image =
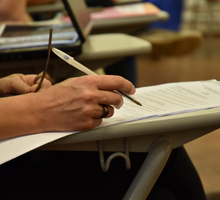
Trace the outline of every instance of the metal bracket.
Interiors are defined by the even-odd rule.
[[[106,163],[105,162],[103,151],[103,148],[102,141],[97,141],[98,145],[100,161],[101,167],[104,172],[107,172],[110,166],[111,161],[116,157],[120,157],[119,156],[125,159],[125,164],[127,169],[130,169],[131,165],[130,159],[129,156],[129,143],[128,138],[125,138],[124,140],[125,146],[124,144],[125,148],[125,153],[120,152],[116,152],[112,154],[107,158]]]

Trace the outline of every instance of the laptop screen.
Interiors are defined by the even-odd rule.
[[[68,51],[72,55],[79,55],[82,51],[82,44],[84,43],[87,36],[90,32],[92,27],[92,21],[90,18],[90,14],[86,5],[83,0],[62,0],[70,17],[73,24],[69,24],[51,25],[52,26],[44,25],[7,25],[3,32],[2,36],[0,38],[0,60],[5,60],[5,61],[13,59],[13,60],[20,59],[30,59],[38,57],[45,57],[47,54],[47,48],[49,35],[48,33],[50,28],[53,28],[52,45],[55,47],[60,49],[64,51]]]
[[[73,24],[77,31],[82,42],[84,42],[86,37],[87,37],[90,32],[92,28],[93,23],[90,17],[90,13],[86,5],[84,0],[62,0],[64,5]]]

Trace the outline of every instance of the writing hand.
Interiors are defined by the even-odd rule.
[[[41,106],[34,107],[39,109],[33,112],[36,113],[45,113],[41,116],[46,119],[40,118],[42,119],[38,120],[43,122],[42,126],[46,129],[43,131],[69,131],[84,130],[93,128],[101,124],[102,120],[100,117],[103,116],[103,106],[101,105],[106,105],[108,107],[109,113],[107,117],[111,117],[114,113],[114,109],[112,105],[119,108],[123,105],[123,99],[121,95],[112,90],[119,90],[127,94],[134,94],[135,90],[134,86],[127,80],[121,77],[117,76],[95,76],[89,75],[91,76],[83,76],[78,78],[74,78],[68,79],[49,88],[37,94],[35,98],[36,102],[35,105],[39,102],[41,102]],[[42,103],[42,99],[44,100]]]

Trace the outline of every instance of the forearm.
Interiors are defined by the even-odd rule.
[[[35,112],[35,109],[33,109],[36,104],[40,105],[40,102],[35,102],[34,97],[35,94],[29,94],[25,95],[21,95],[15,96],[10,97],[0,98],[0,111],[1,109],[0,116],[0,141],[5,139],[19,136],[24,135],[41,132],[42,128],[41,124],[44,123],[40,119],[38,115],[39,114]]]

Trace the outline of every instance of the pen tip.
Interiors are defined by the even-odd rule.
[[[138,105],[142,106],[142,104],[138,102]]]
[[[142,106],[142,104],[136,100],[133,99],[136,104],[140,106]]]

